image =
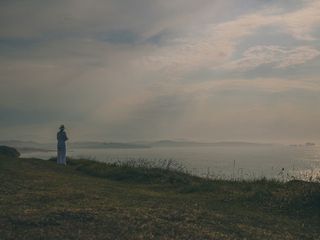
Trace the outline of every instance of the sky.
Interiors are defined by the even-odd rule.
[[[27,0],[0,0],[0,140],[11,139],[41,141],[54,141],[56,132],[60,124],[64,124],[72,141],[100,140],[105,141],[122,141],[172,139],[207,141],[248,141],[271,142],[320,141],[320,1],[316,0],[118,0]]]

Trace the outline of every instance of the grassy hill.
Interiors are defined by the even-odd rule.
[[[250,182],[217,181],[203,179],[176,171],[132,165],[106,164],[83,160],[71,160],[67,167],[57,165],[53,162],[34,159],[19,159],[0,157],[0,239],[113,239],[269,239],[320,239],[320,184],[296,181],[285,183],[262,180]]]

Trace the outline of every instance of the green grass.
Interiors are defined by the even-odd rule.
[[[19,159],[0,157],[0,239],[139,239],[305,239],[320,239],[320,184],[297,181],[284,183],[262,179],[255,181],[230,181],[201,179],[182,172],[152,166],[125,164],[107,164],[84,160],[70,160],[67,167],[57,165],[53,162],[34,159]]]

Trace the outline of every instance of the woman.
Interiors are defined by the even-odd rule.
[[[60,129],[58,133],[57,134],[57,138],[58,142],[57,147],[58,152],[57,157],[57,164],[62,164],[66,165],[66,143],[64,143],[68,140],[64,125],[61,125],[59,129]]]

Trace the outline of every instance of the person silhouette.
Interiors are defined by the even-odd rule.
[[[64,125],[61,125],[57,134],[57,142],[58,140],[57,149],[57,164],[61,164],[66,165],[66,143],[65,143],[68,139],[67,134],[66,134]]]

